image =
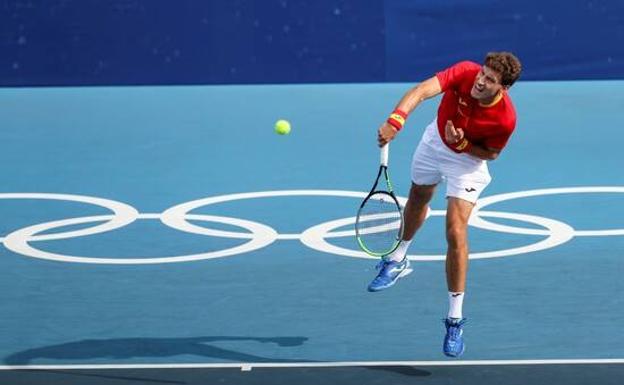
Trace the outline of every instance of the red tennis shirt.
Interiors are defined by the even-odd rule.
[[[446,145],[445,132],[445,127],[447,120],[451,120],[456,128],[462,128],[467,139],[474,144],[488,148],[503,149],[514,130],[516,123],[516,115],[514,107],[507,92],[503,92],[502,98],[496,99],[491,105],[482,105],[470,95],[475,79],[481,68],[479,64],[468,61],[462,61],[436,74],[444,94],[438,109],[437,122],[440,135]]]

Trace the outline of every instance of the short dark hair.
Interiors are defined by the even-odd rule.
[[[501,84],[504,86],[511,86],[519,77],[522,70],[522,66],[518,58],[510,52],[489,52],[485,58],[484,65],[500,73],[501,75]]]

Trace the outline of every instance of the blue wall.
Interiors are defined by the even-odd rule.
[[[519,55],[525,65],[524,80],[562,79],[624,79],[624,0],[531,2],[527,0],[359,0],[26,0],[5,0],[0,2],[0,86],[47,85],[200,84],[349,82],[417,81],[454,62],[466,58],[478,61],[490,50],[512,50]]]

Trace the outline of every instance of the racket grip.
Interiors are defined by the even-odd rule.
[[[386,168],[388,164],[389,148],[389,143],[387,143],[381,148],[381,152],[380,161],[381,166],[386,166]]]

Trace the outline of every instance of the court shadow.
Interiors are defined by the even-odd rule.
[[[428,371],[415,368],[411,366],[367,366],[366,369],[374,371],[380,371],[396,373],[404,376],[423,377],[431,376],[432,373]]]
[[[34,360],[39,359],[70,360],[85,360],[101,358],[120,359],[155,357],[172,357],[180,355],[192,355],[210,358],[215,358],[237,362],[302,362],[306,360],[295,360],[266,357],[256,355],[217,346],[211,343],[231,341],[270,343],[282,347],[300,346],[309,339],[305,337],[255,337],[233,336],[206,336],[204,337],[180,338],[133,338],[98,340],[92,339],[26,350],[9,355],[3,361],[9,365],[21,365],[28,364]]]
[[[154,378],[158,374],[153,372],[147,372],[142,376],[118,375],[110,374],[110,371],[97,371],[89,372],[85,370],[78,371],[74,370],[62,370],[39,369],[35,370],[24,370],[18,372],[25,373],[31,373],[32,377],[39,376],[45,376],[45,380],[41,383],[50,384],[62,384],[66,385],[75,384],[81,384],[88,380],[87,384],[96,385],[103,383],[110,384],[109,380],[116,380],[137,384],[148,384],[183,385],[188,383],[184,381],[169,380]],[[16,379],[15,383],[24,383]]]

